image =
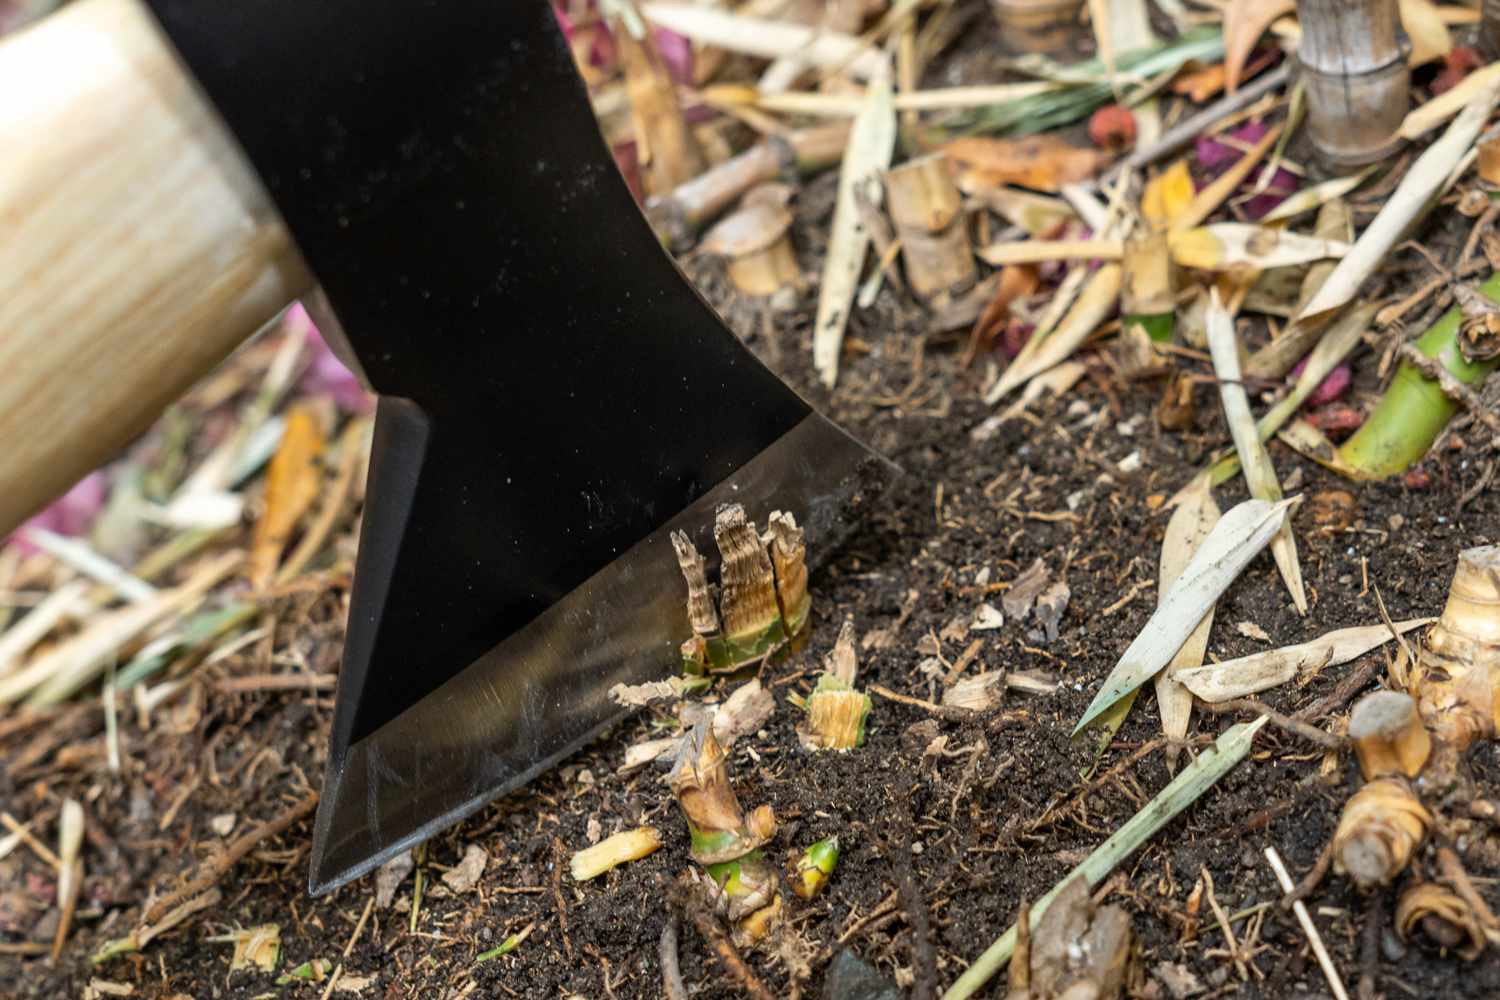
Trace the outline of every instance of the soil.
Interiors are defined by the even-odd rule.
[[[790,897],[782,946],[745,955],[775,996],[821,996],[831,956],[846,946],[917,997],[939,993],[1014,919],[1021,900],[1038,898],[1170,780],[1152,694],[1145,692],[1102,758],[1067,735],[1102,679],[1151,616],[1167,499],[1229,437],[1207,383],[1191,430],[1163,432],[1153,415],[1160,381],[1122,382],[1095,354],[1084,382],[976,442],[986,361],[961,370],[957,339],[930,334],[927,314],[890,289],[851,321],[838,391],[822,391],[810,371],[812,297],[777,315],[734,298],[711,266],[688,262],[708,295],[756,351],[796,389],[906,471],[848,542],[813,575],[814,613],[804,648],[762,672],[778,701],[770,722],[735,745],[731,765],[742,804],[771,803],[780,819],[774,855],[837,833],[844,854],[825,892],[809,903]],[[688,866],[686,830],[655,769],[618,775],[625,746],[659,733],[645,712],[534,783],[430,841],[421,862],[428,879],[415,922],[409,876],[388,908],[374,908],[372,878],[314,900],[305,895],[310,819],[263,843],[221,881],[222,902],[139,952],[93,967],[88,956],[135,925],[149,892],[160,894],[223,839],[208,825],[215,816],[235,814],[234,836],[284,811],[321,778],[332,700],[308,692],[215,693],[158,721],[152,730],[121,726],[122,770],[109,772],[97,700],[28,720],[0,719],[0,802],[21,821],[50,832],[62,796],[80,797],[88,810],[87,879],[75,930],[58,962],[0,953],[0,997],[81,997],[92,977],[132,984],[140,997],[323,996],[327,982],[280,985],[262,971],[228,971],[231,946],[207,941],[238,926],[281,925],[281,973],[313,958],[341,966],[361,997],[661,997],[657,952],[675,877]],[[1354,761],[1267,726],[1250,757],[1120,867],[1101,895],[1129,911],[1138,942],[1134,996],[1168,998],[1164,967],[1183,966],[1209,996],[1322,997],[1329,991],[1261,853],[1274,845],[1297,878],[1312,868],[1359,776]],[[1277,470],[1308,498],[1294,520],[1312,610],[1298,618],[1267,554],[1258,558],[1219,602],[1209,651],[1222,659],[1268,647],[1239,626],[1250,622],[1280,646],[1378,619],[1376,587],[1394,619],[1438,613],[1460,548],[1500,541],[1500,500],[1492,487],[1459,504],[1494,460],[1477,434],[1455,438],[1414,477],[1355,486],[1273,444]],[[861,652],[860,682],[935,701],[942,688],[917,665],[936,650],[951,664],[972,638],[941,639],[944,627],[998,596],[975,581],[1008,582],[1039,557],[1072,591],[1057,640],[1033,636],[1030,621],[989,632],[969,669],[1045,671],[1061,683],[1052,695],[1010,694],[1004,712],[960,722],[877,697],[862,749],[813,757],[798,749],[790,692],[806,692],[842,621],[852,617],[861,636],[895,625],[911,592],[916,605],[886,646]],[[1363,928],[1378,923],[1373,970],[1383,996],[1500,996],[1500,961],[1461,962],[1400,941],[1391,930],[1394,889],[1363,896],[1331,874],[1307,901],[1349,988],[1360,978]],[[224,674],[263,672],[273,653],[336,671],[347,582],[279,600],[274,633],[214,668]],[[54,875],[24,847],[0,862],[0,929],[6,942],[43,938]],[[606,835],[644,822],[664,832],[662,850],[578,886],[558,866],[596,830]],[[1189,898],[1204,871],[1225,914],[1270,903],[1241,973],[1207,907],[1191,916]],[[688,922],[679,934],[682,975],[698,1000],[743,996]],[[804,269],[817,273],[835,178],[822,176],[800,193],[795,240]],[[1477,824],[1463,842],[1465,864],[1492,906],[1500,905],[1500,831]],[[1323,699],[1369,657],[1266,692],[1262,700],[1288,715]],[[473,890],[456,895],[439,880],[471,844],[484,848],[489,862]],[[1470,221],[1443,211],[1424,241],[1451,264]],[[1500,795],[1500,745],[1483,743],[1469,760],[1484,795]],[[1354,503],[1332,527],[1314,520],[1322,492],[1347,490]],[[1194,748],[1246,716],[1198,714]],[[1361,355],[1355,402],[1376,391],[1376,348]],[[526,927],[531,933],[510,954],[480,963],[475,958]],[[1246,497],[1238,478],[1215,493],[1224,510]],[[1337,731],[1348,705],[1320,723]],[[1397,268],[1394,287],[1416,284]]]

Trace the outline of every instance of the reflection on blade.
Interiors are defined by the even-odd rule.
[[[606,696],[612,685],[662,678],[679,668],[678,644],[690,634],[685,609],[685,588],[668,535],[673,530],[687,531],[705,552],[712,552],[713,512],[723,502],[740,502],[758,519],[777,509],[791,511],[806,529],[810,560],[827,554],[895,469],[821,416],[811,414],[726,481],[720,483],[516,633],[389,722],[346,748],[333,747],[314,833],[311,891],[316,895],[334,889],[525,782],[580,747],[626,713]]]

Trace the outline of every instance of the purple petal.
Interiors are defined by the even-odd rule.
[[[653,32],[656,47],[673,80],[680,85],[691,85],[693,78],[693,52],[690,40],[684,36],[662,28],[658,28]]]
[[[1334,368],[1312,392],[1305,403],[1306,408],[1319,407],[1335,401],[1345,394],[1352,384],[1352,371],[1348,363],[1341,363]],[[1307,366],[1307,359],[1305,358],[1292,369],[1291,375],[1293,379],[1300,376]]]
[[[342,363],[327,344],[300,301],[288,312],[287,325],[291,328],[301,327],[306,330],[306,343],[311,352],[311,361],[300,382],[300,390],[306,395],[329,395],[340,408],[352,413],[369,413],[373,407],[373,397],[364,387],[357,376]]]
[[[40,551],[23,537],[26,529],[36,527],[67,536],[86,535],[108,499],[108,480],[103,470],[95,470],[77,483],[71,489],[24,523],[8,540],[28,556]]]

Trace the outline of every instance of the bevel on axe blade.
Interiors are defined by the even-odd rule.
[[[737,500],[758,520],[781,508],[806,525],[810,553],[825,553],[894,468],[813,411],[753,358],[684,279],[645,223],[603,143],[567,46],[546,0],[243,1],[149,0],[167,34],[243,147],[308,261],[371,383],[380,396],[346,647],[312,852],[311,891],[327,892],[530,779],[625,714],[606,697],[611,685],[662,677],[678,669],[678,643],[688,636],[683,584],[667,534],[684,529],[708,552],[715,507]]]

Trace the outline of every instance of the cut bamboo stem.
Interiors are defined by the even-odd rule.
[[[992,8],[1000,26],[1002,42],[1014,51],[1043,53],[1056,51],[1064,47],[1078,30],[1083,0],[992,0]]]
[[[918,297],[934,308],[942,308],[955,295],[974,285],[977,274],[960,193],[952,177],[946,156],[938,153],[910,161],[885,173],[885,185],[891,216],[902,245],[902,256],[909,285]]]
[[[1409,71],[1399,26],[1397,0],[1297,0],[1302,37],[1297,55],[1308,96],[1308,128],[1319,155],[1334,166],[1345,167],[1370,163],[1390,155],[1401,144],[1397,135],[1409,105]]]
[[[785,175],[814,172],[838,163],[847,144],[850,126],[846,120],[792,132],[784,136],[769,136],[746,151],[665,193],[647,199],[647,214],[658,231],[665,234],[676,249],[687,249],[696,231],[719,215],[751,188]]]

